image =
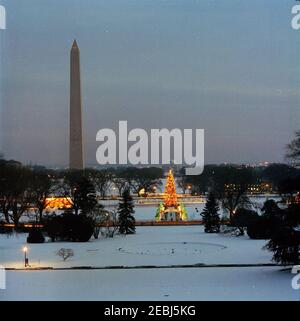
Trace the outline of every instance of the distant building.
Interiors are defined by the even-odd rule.
[[[247,193],[250,194],[259,194],[272,193],[273,191],[273,189],[272,184],[263,182],[264,183],[256,184],[251,184],[247,186]],[[232,192],[237,191],[240,189],[240,185],[236,184],[225,184],[225,191],[229,192],[232,191]]]

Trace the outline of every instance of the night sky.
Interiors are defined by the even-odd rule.
[[[300,70],[299,66],[300,32],[291,28],[291,7],[297,3],[292,0],[197,0],[42,0],[1,0],[7,11],[7,30],[0,32],[1,61],[0,80],[1,125],[0,129],[1,149],[6,158],[13,158],[28,163],[65,166],[68,162],[69,70],[69,53],[74,37],[78,42],[81,54],[86,161],[89,165],[96,163],[96,132],[102,128],[116,128],[118,120],[128,120],[130,128],[205,128],[205,163],[235,162],[284,161],[285,146],[292,138],[295,131],[300,128]]]

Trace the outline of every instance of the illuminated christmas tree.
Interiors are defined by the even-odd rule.
[[[176,190],[176,186],[172,170],[170,170],[168,174],[167,181],[165,188],[164,197],[164,203],[165,207],[175,207],[175,209],[178,205],[177,195]]]
[[[164,203],[160,203],[157,208],[155,219],[158,221],[184,221],[188,220],[187,211],[184,204],[178,202],[178,197],[176,191],[176,185],[172,171],[171,169],[168,174],[167,180],[164,193]]]

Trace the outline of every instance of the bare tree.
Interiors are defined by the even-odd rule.
[[[11,219],[17,228],[20,219],[26,210],[31,206],[32,200],[32,190],[31,186],[32,178],[32,172],[29,168],[25,167],[18,163],[14,163],[10,162],[2,161],[0,165],[0,210],[3,214],[7,223],[9,223]]]
[[[119,230],[118,213],[117,208],[113,208],[113,209],[104,213],[104,218],[103,222],[105,226],[104,228],[103,226],[104,231],[102,231],[102,235],[103,235],[106,237],[113,238],[115,235]]]
[[[100,194],[101,199],[105,199],[112,185],[113,178],[112,173],[107,170],[100,170],[102,171],[96,170],[89,170],[89,177],[93,183],[97,192]]]
[[[20,220],[24,213],[29,210],[32,206],[34,202],[33,174],[33,171],[27,167],[22,166],[17,168],[15,174],[18,175],[16,181],[12,181],[14,184],[14,186],[10,193],[8,197],[9,199],[9,217],[13,222],[16,228],[18,228]]]
[[[100,231],[100,226],[105,223],[106,215],[107,211],[105,210],[103,205],[101,204],[97,204],[97,205],[93,210],[88,213],[88,217],[91,218],[92,222],[93,222],[94,230],[93,234],[95,239],[98,239]]]
[[[160,168],[153,167],[147,168],[142,168],[130,167],[123,170],[118,173],[119,176],[127,181],[127,184],[134,193],[139,193],[143,188],[146,193],[153,191],[153,188],[161,185],[162,171]],[[123,192],[126,190],[125,188]]]
[[[248,208],[251,206],[251,202],[249,198],[247,196],[244,190],[240,189],[236,191],[230,191],[226,193],[225,194],[222,199],[222,205],[223,209],[227,210],[229,214],[230,220],[231,221],[237,209],[242,208]]]
[[[61,248],[56,254],[64,260],[62,261],[66,261],[69,258],[74,256],[74,251],[71,249]]]
[[[178,177],[176,180],[177,185],[182,189],[184,195],[185,193],[186,195],[186,190],[188,189],[190,185],[187,180],[187,177],[185,176],[180,176],[182,177]]]
[[[113,183],[116,188],[118,191],[118,195],[121,197],[126,188],[128,188],[128,181],[124,178],[115,177],[113,180]]]
[[[48,204],[47,199],[54,193],[55,193],[58,188],[58,187],[55,180],[53,175],[46,171],[42,171],[44,172],[38,172],[34,173],[33,180],[32,188],[33,188],[33,204],[35,208],[36,216],[36,220],[42,223],[44,209],[45,210],[46,209]]]
[[[86,171],[71,170],[64,173],[63,180],[60,182],[59,193],[67,199],[71,208],[75,215],[82,214],[86,214],[93,210],[97,205],[97,201],[95,187],[94,183],[89,175],[87,175]]]
[[[286,157],[292,159],[296,160],[300,160],[300,130],[298,131],[296,131],[295,135],[296,137],[292,140],[290,144],[287,145],[287,152]]]

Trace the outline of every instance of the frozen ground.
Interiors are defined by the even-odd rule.
[[[115,266],[162,265],[203,263],[204,264],[221,264],[270,263],[271,259],[270,253],[262,248],[266,242],[259,240],[251,240],[247,237],[236,237],[203,233],[203,226],[164,226],[160,227],[138,227],[136,235],[118,236],[112,239],[93,239],[86,243],[48,242],[43,244],[29,244],[29,252],[30,266],[35,267],[57,267],[90,266],[96,267]],[[12,268],[23,268],[23,257],[22,248],[26,241],[26,234],[21,234],[13,237],[0,236],[0,264]],[[55,254],[61,247],[74,249],[75,256],[64,262]]]
[[[0,292],[0,300],[137,300],[163,301],[168,300],[300,300],[300,291],[291,289],[291,274],[281,271],[277,268],[202,268],[198,269],[170,269],[138,270],[106,270],[84,271],[57,271],[23,272],[7,272],[7,290]]]
[[[7,290],[0,290],[0,300],[188,300],[300,300],[300,291],[292,290],[291,283],[293,275],[276,267],[242,267],[206,268],[182,268],[126,269],[31,271],[7,271]],[[149,265],[162,266],[199,263],[208,264],[260,264],[271,262],[271,256],[269,252],[262,249],[266,241],[251,240],[246,237],[236,237],[212,234],[205,234],[200,226],[168,226],[164,227],[138,227],[136,235],[123,237],[118,236],[113,239],[92,240],[87,243],[50,243],[29,245],[29,259],[32,267],[46,267],[65,268],[77,266],[105,267],[110,266],[142,266]],[[18,237],[7,238],[0,235],[0,265],[12,268],[23,268],[23,254],[21,250],[25,242],[26,234]],[[65,263],[54,253],[62,247],[73,249],[76,255]]]

